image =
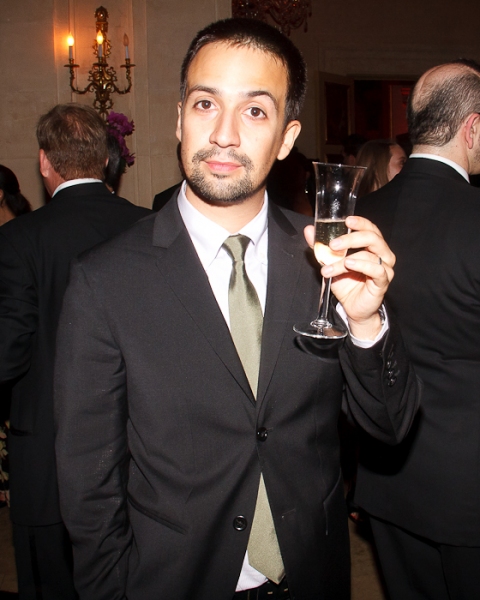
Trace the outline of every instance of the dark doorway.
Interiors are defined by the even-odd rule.
[[[408,97],[415,83],[413,80],[354,80],[355,131],[355,132],[363,135],[368,139],[395,139],[399,136],[407,135],[406,109]]]

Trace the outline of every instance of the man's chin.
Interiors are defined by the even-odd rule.
[[[244,186],[237,189],[231,186],[219,186],[199,185],[194,181],[189,181],[187,178],[187,184],[195,195],[200,199],[206,203],[213,206],[229,206],[242,204],[254,195],[254,190],[252,190],[251,186]]]

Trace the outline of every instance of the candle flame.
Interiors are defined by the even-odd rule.
[[[97,42],[98,45],[102,45],[104,41],[104,38],[101,32],[102,31],[99,31],[96,38]]]
[[[74,39],[72,35],[70,33],[67,39],[67,43],[69,47],[73,47],[74,43]]]
[[[125,32],[123,39],[123,44],[126,48],[129,44],[129,39],[126,33]]]

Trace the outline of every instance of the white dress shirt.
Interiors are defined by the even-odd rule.
[[[80,178],[66,181],[61,184],[57,187],[52,195],[52,198],[62,189],[76,185],[88,183],[102,183],[102,180],[94,178]]]
[[[188,200],[185,193],[186,185],[185,180],[180,189],[177,200],[180,213],[202,265],[205,270],[215,297],[228,326],[230,325],[228,296],[230,279],[232,268],[232,259],[226,250],[221,246],[230,235],[241,234],[250,238],[252,243],[248,245],[245,255],[245,266],[247,274],[255,288],[264,314],[265,308],[267,285],[268,261],[268,197],[265,191],[265,200],[259,213],[250,222],[237,232],[232,233],[212,221],[196,209]],[[236,591],[240,591],[260,586],[267,581],[264,575],[255,569],[248,563],[248,550],[245,556]],[[385,323],[380,333],[374,341],[363,341],[352,338],[353,342],[364,347],[369,347],[382,337],[389,325]],[[346,314],[342,307],[336,307],[339,313],[346,321]]]

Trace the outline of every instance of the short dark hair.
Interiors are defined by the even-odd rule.
[[[456,135],[464,119],[472,113],[480,113],[480,65],[474,61],[467,59],[458,59],[443,66],[458,65],[466,68],[458,69],[457,73],[446,77],[442,82],[425,83],[419,92],[414,89],[410,95],[407,107],[407,121],[411,142],[415,145],[430,145],[440,147],[450,142]]]
[[[188,72],[190,65],[201,48],[212,43],[224,43],[234,46],[245,46],[264,51],[279,59],[286,68],[288,83],[285,114],[285,123],[298,118],[304,101],[307,80],[305,63],[300,52],[290,40],[278,30],[266,23],[255,19],[241,18],[232,18],[214,22],[198,32],[192,41],[182,64],[180,93],[182,102],[185,98]]]
[[[126,165],[125,159],[122,156],[122,149],[116,137],[109,133],[108,132],[107,142],[109,159],[104,174],[104,181],[116,194],[118,191],[121,178],[125,171]]]
[[[31,211],[31,206],[27,199],[21,193],[18,180],[15,174],[10,169],[3,165],[0,165],[0,188],[3,192],[3,201],[11,212],[16,217]]]
[[[54,170],[65,180],[70,180],[78,178],[92,178],[103,179],[105,163],[108,156],[106,124],[93,108],[84,105],[74,104],[64,104],[56,106],[40,118],[37,128],[37,138],[40,148],[44,151]]]

